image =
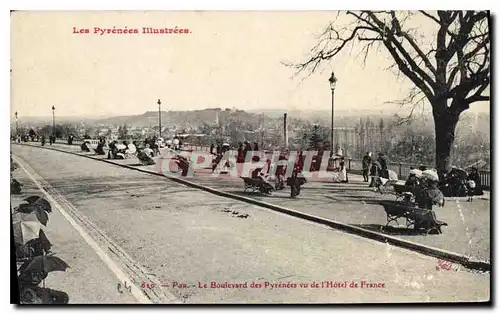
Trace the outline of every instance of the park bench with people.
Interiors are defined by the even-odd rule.
[[[391,222],[395,222],[399,225],[398,219],[402,218],[406,220],[406,227],[425,233],[425,235],[435,233],[440,234],[442,233],[441,226],[447,226],[447,223],[437,220],[434,210],[418,208],[413,204],[404,202],[382,201],[381,204],[384,208],[387,216],[387,220],[386,227],[388,227]]]
[[[244,183],[244,193],[249,192],[254,193],[258,192],[261,194],[268,194],[273,190],[273,186],[259,177],[255,178],[249,177],[240,177],[243,179]]]
[[[404,184],[395,184],[391,185],[393,186],[395,193],[396,197],[396,201],[414,201],[414,196],[412,193],[412,187]]]
[[[422,209],[415,207],[408,212],[406,217],[407,221],[407,227],[413,227],[414,229],[421,230],[425,232],[425,234],[442,234],[441,226],[448,226],[445,222],[438,220],[434,211],[429,209]]]

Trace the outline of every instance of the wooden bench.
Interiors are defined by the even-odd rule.
[[[241,177],[243,179],[244,183],[244,192],[251,192],[253,193],[258,192],[263,195],[263,188],[270,193],[273,189],[272,185],[271,185],[267,182],[263,181],[261,178]]]
[[[436,216],[434,211],[426,209],[415,208],[415,210],[411,211],[407,214],[407,227],[413,226],[414,230],[415,229],[423,230],[426,234],[430,234],[435,233],[440,234],[442,233],[441,226],[447,226],[447,223],[438,220]]]
[[[409,205],[399,202],[382,201],[381,204],[385,209],[387,217],[386,227],[390,225],[391,222],[395,221],[399,225],[398,219],[403,217],[406,221],[406,227],[424,231],[426,235],[434,232],[438,234],[442,233],[441,226],[447,226],[447,223],[437,220],[435,212],[431,210],[418,208],[413,205]]]
[[[406,206],[398,202],[382,201],[381,204],[384,208],[387,216],[387,220],[386,227],[390,225],[391,222],[396,222],[399,226],[398,218],[402,218],[406,219],[407,216],[409,211],[411,210],[409,206]],[[408,220],[407,222],[407,228],[408,226]]]

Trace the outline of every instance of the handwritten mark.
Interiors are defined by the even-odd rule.
[[[120,294],[123,294],[124,291],[122,289],[122,284],[121,282],[117,284],[117,289]],[[131,292],[131,287],[133,286],[129,285],[127,287],[127,283],[125,280],[123,283],[125,289],[129,291],[130,294]]]
[[[453,269],[453,264],[450,262],[445,260],[439,259],[438,261],[438,265],[436,266],[436,270],[441,270],[441,269],[445,270],[449,270],[448,271]],[[456,271],[459,270],[455,268],[454,270]]]

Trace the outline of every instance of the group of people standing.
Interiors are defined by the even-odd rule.
[[[288,161],[284,153],[279,156],[277,164],[273,167],[271,159],[267,159],[263,168],[257,168],[252,171],[251,177],[254,179],[258,179],[262,180],[262,186],[266,193],[269,193],[271,187],[268,181],[269,181],[271,169],[275,169],[276,180],[275,189],[280,190],[285,188],[285,182],[290,188],[290,195],[293,199],[300,194],[301,186],[307,182],[306,178],[302,175],[303,165],[303,158],[299,157],[296,162]],[[287,170],[289,166],[293,169],[287,178]]]
[[[378,158],[374,159],[372,156],[372,152],[368,152],[363,156],[362,163],[362,171],[364,182],[369,182],[369,186],[376,190],[382,185],[384,180],[389,180],[389,170],[388,168],[389,160],[386,154],[382,153],[379,153]]]

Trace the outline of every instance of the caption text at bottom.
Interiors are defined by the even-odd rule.
[[[212,289],[244,289],[248,288],[253,289],[289,289],[312,288],[325,288],[329,289],[340,288],[385,288],[385,283],[381,282],[353,281],[344,281],[340,282],[334,281],[323,281],[301,282],[281,282],[277,283],[265,281],[257,282],[256,281],[239,283],[219,282],[212,281],[210,282],[184,283],[173,281],[174,282],[157,284],[144,282],[140,283],[142,288],[154,288],[157,286],[163,287],[182,288],[186,289],[189,288]]]

